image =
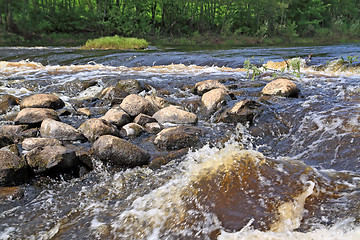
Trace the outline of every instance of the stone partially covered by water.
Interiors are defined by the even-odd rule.
[[[28,181],[31,175],[28,164],[27,165],[26,161],[13,153],[9,151],[6,151],[0,150],[0,186],[8,186],[20,184],[25,182]]]
[[[265,86],[262,91],[262,94],[267,95],[276,95],[286,97],[298,97],[300,91],[295,83],[294,84],[291,80],[280,78],[273,81],[272,81]]]
[[[188,112],[177,106],[170,106],[165,108],[164,108],[156,112],[152,117],[156,119],[156,121],[162,124],[166,123],[183,124],[196,124],[198,120],[198,118],[196,114]]]
[[[111,134],[109,135],[119,136],[120,134],[119,130],[113,125],[107,122],[106,120],[97,118],[93,118],[84,122],[78,129],[89,141],[93,142],[97,140],[100,136]]]
[[[102,161],[106,163],[110,163],[117,166],[129,167],[133,167],[147,164],[151,156],[145,151],[131,143],[127,141],[114,136],[108,135],[103,135],[99,139],[95,141],[92,147],[93,154]]]
[[[157,110],[153,104],[152,104],[147,100],[143,97],[135,94],[131,94],[124,98],[124,99],[120,105],[121,108],[132,117],[134,117],[140,114],[141,113],[149,115],[153,115],[156,111]]]

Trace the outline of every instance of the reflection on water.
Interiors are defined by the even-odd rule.
[[[310,53],[314,54],[314,64],[323,64],[334,57],[359,54],[360,44],[347,45],[281,48],[236,48],[224,50],[205,50],[189,51],[185,49],[145,51],[84,51],[74,48],[0,48],[0,95],[9,94],[20,97],[36,93],[53,93],[61,97],[69,108],[79,98],[83,104],[97,104],[90,101],[105,87],[113,85],[119,80],[133,78],[152,85],[152,93],[177,103],[196,98],[187,87],[206,79],[219,79],[234,92],[237,99],[228,102],[229,107],[244,98],[261,102],[263,110],[256,116],[252,125],[248,126],[210,122],[200,119],[198,124],[208,131],[204,139],[208,144],[199,149],[192,149],[184,156],[156,170],[145,167],[123,170],[115,170],[94,160],[97,169],[81,178],[69,180],[55,180],[40,178],[28,185],[24,185],[25,196],[20,200],[0,201],[0,239],[243,239],[360,239],[360,203],[360,130],[359,73],[350,69],[329,69],[317,67],[301,69],[301,77],[291,76],[301,90],[301,98],[262,97],[259,93],[264,85],[272,79],[272,69],[253,82],[247,78],[242,66],[245,59],[256,56],[273,61],[282,61],[284,57],[306,56]],[[15,107],[0,117],[0,124],[6,124],[20,109]],[[85,118],[68,116],[61,119],[77,127]],[[137,143],[147,139],[131,140]]]

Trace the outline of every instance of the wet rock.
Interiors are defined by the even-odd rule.
[[[177,104],[169,101],[163,98],[156,96],[150,95],[145,96],[146,101],[147,100],[151,103],[158,108],[157,110],[167,107],[171,106],[175,106],[179,104]]]
[[[157,134],[156,138],[154,140],[154,144],[160,148],[163,148],[168,150],[179,149],[183,148],[199,146],[200,141],[200,137],[204,134],[203,133],[202,129],[190,126],[176,126],[178,127],[173,127],[162,130],[161,132]]]
[[[0,127],[0,136],[3,135],[5,135],[9,137],[15,141],[13,142],[21,142],[22,140],[23,139],[29,137],[34,137],[38,135],[38,130],[39,129],[35,128],[28,129],[29,126],[27,125],[4,125]]]
[[[93,118],[86,121],[78,128],[88,140],[93,142],[101,136],[104,135],[110,135],[119,136],[120,134],[119,130],[114,126],[106,121],[107,120],[97,118]]]
[[[70,141],[85,140],[85,138],[83,134],[78,130],[71,126],[65,123],[53,120],[48,118],[49,119],[44,119],[44,120],[41,125],[40,130],[41,137],[46,138],[54,138],[63,141]]]
[[[136,123],[129,123],[125,125],[124,124],[123,128],[126,132],[126,136],[138,136],[142,133],[144,132],[144,128],[140,125]]]
[[[10,145],[14,143],[13,139],[9,136],[5,135],[0,135],[0,148]]]
[[[23,183],[27,181],[30,177],[31,176],[31,172],[29,171],[29,167],[25,160],[24,160],[10,151],[0,151],[0,186],[9,186]]]
[[[123,100],[125,97],[129,95],[129,92],[125,91],[115,87],[108,87],[104,89],[103,89],[99,97],[105,104],[110,104],[111,106],[116,104],[120,104]]]
[[[162,130],[162,126],[157,122],[149,122],[151,123],[146,123],[145,126],[146,131],[150,133],[157,133],[161,131]]]
[[[36,174],[44,173],[55,174],[64,173],[68,172],[73,171],[77,163],[77,159],[75,151],[60,145],[53,146],[46,146],[43,148],[36,148],[32,150],[25,155],[26,160],[29,165]]]
[[[189,149],[188,148],[184,148],[179,150],[171,152],[164,156],[158,157],[152,160],[150,164],[148,166],[150,169],[155,170],[159,169],[163,166],[167,164],[171,161],[177,159],[178,159],[187,154]]]
[[[221,88],[217,88],[207,92],[202,95],[201,102],[201,110],[202,114],[206,115],[210,115],[217,111],[218,110],[220,106],[226,105],[226,101],[227,101],[231,100],[226,91],[227,90],[225,90]]]
[[[265,95],[274,95],[286,97],[298,97],[300,91],[296,85],[296,84],[289,80],[280,78],[269,83],[264,87],[261,93]]]
[[[34,150],[32,149],[39,148],[43,148],[46,146],[50,146],[61,145],[61,141],[57,140],[59,139],[51,138],[26,138],[22,143],[22,148],[27,151]]]
[[[91,153],[90,155],[89,149],[85,149],[84,147],[71,144],[64,145],[67,149],[74,150],[78,160],[78,162],[81,166],[85,167],[87,171],[90,171],[94,169],[94,166],[91,157]]]
[[[240,123],[244,124],[247,122],[252,122],[254,117],[258,112],[258,108],[262,105],[257,102],[250,100],[245,99],[236,103],[233,107],[227,110],[221,114],[218,120],[219,122],[232,123]]]
[[[145,90],[144,86],[137,80],[133,79],[127,79],[125,80],[121,80],[117,83],[115,87],[119,89],[127,92],[132,94],[136,94],[141,92]]]
[[[7,200],[17,200],[21,199],[24,195],[24,192],[22,188],[18,187],[0,187],[0,202]]]
[[[112,108],[102,117],[101,118],[114,125],[118,128],[121,129],[121,127],[130,122],[131,122],[131,117],[123,110],[119,108]]]
[[[33,126],[40,126],[41,123],[44,119],[49,118],[59,121],[60,120],[57,114],[53,109],[41,108],[24,108],[19,112],[17,116],[14,120],[15,124],[25,124]]]
[[[187,99],[181,102],[182,104],[185,108],[186,109],[191,112],[196,113],[199,109],[201,106],[201,98],[196,98],[198,99]]]
[[[136,123],[142,126],[145,126],[147,123],[156,122],[156,119],[152,117],[145,114],[141,114],[143,113],[139,114],[139,115],[135,117],[134,122],[135,123]]]
[[[9,111],[11,108],[12,107],[16,105],[19,105],[19,99],[11,95],[2,95],[0,101],[0,114],[3,114]]]
[[[197,123],[198,119],[197,115],[193,113],[188,112],[184,110],[179,107],[174,106],[170,106],[160,110],[153,115],[153,119],[154,117],[158,122],[163,124],[164,123],[185,124],[193,124]]]
[[[205,81],[199,82],[195,84],[194,89],[194,93],[201,96],[202,95],[207,92],[211,90],[219,88],[224,90],[227,91],[227,90],[226,86],[219,82],[220,81],[214,80],[207,80]]]
[[[49,94],[37,94],[26,97],[21,101],[20,106],[21,109],[26,108],[41,108],[58,109],[62,108],[66,105],[65,104],[60,98],[55,95]]]
[[[150,156],[147,152],[133,144],[127,141],[114,136],[109,135],[105,135],[100,137],[93,145],[92,150],[94,155],[96,156],[102,161],[106,163],[110,163],[114,165],[125,167],[133,167],[147,164],[150,158]]]
[[[134,117],[140,114],[141,113],[149,115],[153,115],[156,111],[157,109],[147,100],[143,97],[139,96],[135,94],[130,94],[132,95],[129,95],[124,99],[120,105],[121,108],[131,116]]]
[[[103,107],[93,107],[89,108],[81,108],[77,109],[77,114],[82,115],[84,115],[88,117],[100,116],[105,114],[107,112],[107,108]]]
[[[13,144],[0,148],[0,151],[6,151],[11,152],[18,156],[20,156],[20,152],[18,146],[16,144]]]

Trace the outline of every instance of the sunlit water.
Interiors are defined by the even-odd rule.
[[[115,170],[94,159],[96,170],[82,177],[70,180],[57,180],[37,181],[32,184],[24,185],[25,195],[21,200],[11,200],[0,203],[0,239],[360,239],[360,233],[360,124],[360,73],[352,69],[344,71],[312,67],[301,69],[301,76],[290,75],[301,90],[301,98],[267,98],[253,124],[247,126],[221,123],[201,119],[197,124],[207,130],[202,148],[190,150],[184,157],[175,160],[157,170],[152,170],[146,167],[123,170]],[[61,97],[69,106],[73,100],[96,96],[103,88],[111,85],[122,79],[133,78],[147,83],[158,89],[167,90],[168,94],[159,96],[175,102],[196,98],[185,86],[207,79],[225,79],[224,84],[231,87],[238,99],[228,103],[229,106],[244,98],[257,100],[264,85],[272,79],[273,69],[252,81],[242,67],[245,60],[254,56],[270,62],[300,56],[304,58],[309,54],[315,54],[312,63],[315,67],[340,56],[359,55],[360,44],[345,45],[282,48],[276,47],[186,51],[182,49],[169,49],[150,51],[84,51],[74,48],[0,48],[0,93],[22,97],[35,93],[52,93]],[[61,119],[75,127],[87,119],[71,116]],[[150,151],[156,151],[147,140],[130,140]],[[19,109],[15,107],[11,112],[1,116],[1,124],[6,124]]]

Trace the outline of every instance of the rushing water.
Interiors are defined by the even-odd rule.
[[[360,72],[310,68],[301,69],[301,77],[291,76],[301,90],[302,98],[285,98],[277,97],[262,99],[262,110],[255,118],[254,123],[248,126],[218,123],[201,119],[198,124],[208,131],[202,141],[205,145],[198,149],[192,149],[184,156],[156,170],[145,167],[122,170],[115,170],[94,159],[95,170],[84,176],[70,180],[38,180],[23,186],[26,195],[21,199],[0,202],[0,239],[277,239],[360,239]],[[229,106],[244,98],[258,100],[262,88],[271,78],[270,73],[252,81],[241,68],[245,60],[254,56],[265,61],[281,61],[292,57],[314,55],[312,65],[319,65],[341,56],[360,55],[360,44],[301,47],[238,48],[223,50],[211,50],[161,49],[142,51],[86,51],[75,48],[0,48],[0,95],[11,94],[20,98],[35,93],[53,93],[61,97],[68,105],[73,101],[95,96],[104,88],[122,79],[134,78],[152,85],[161,97],[180,103],[186,100],[197,98],[184,86],[208,79],[224,79],[224,84],[230,87],[237,97]],[[129,139],[150,151],[160,153],[151,143],[148,135],[139,139]],[[68,116],[61,119],[77,128],[86,118],[77,116]],[[0,124],[8,124],[19,109],[15,108],[10,112],[1,116]]]

